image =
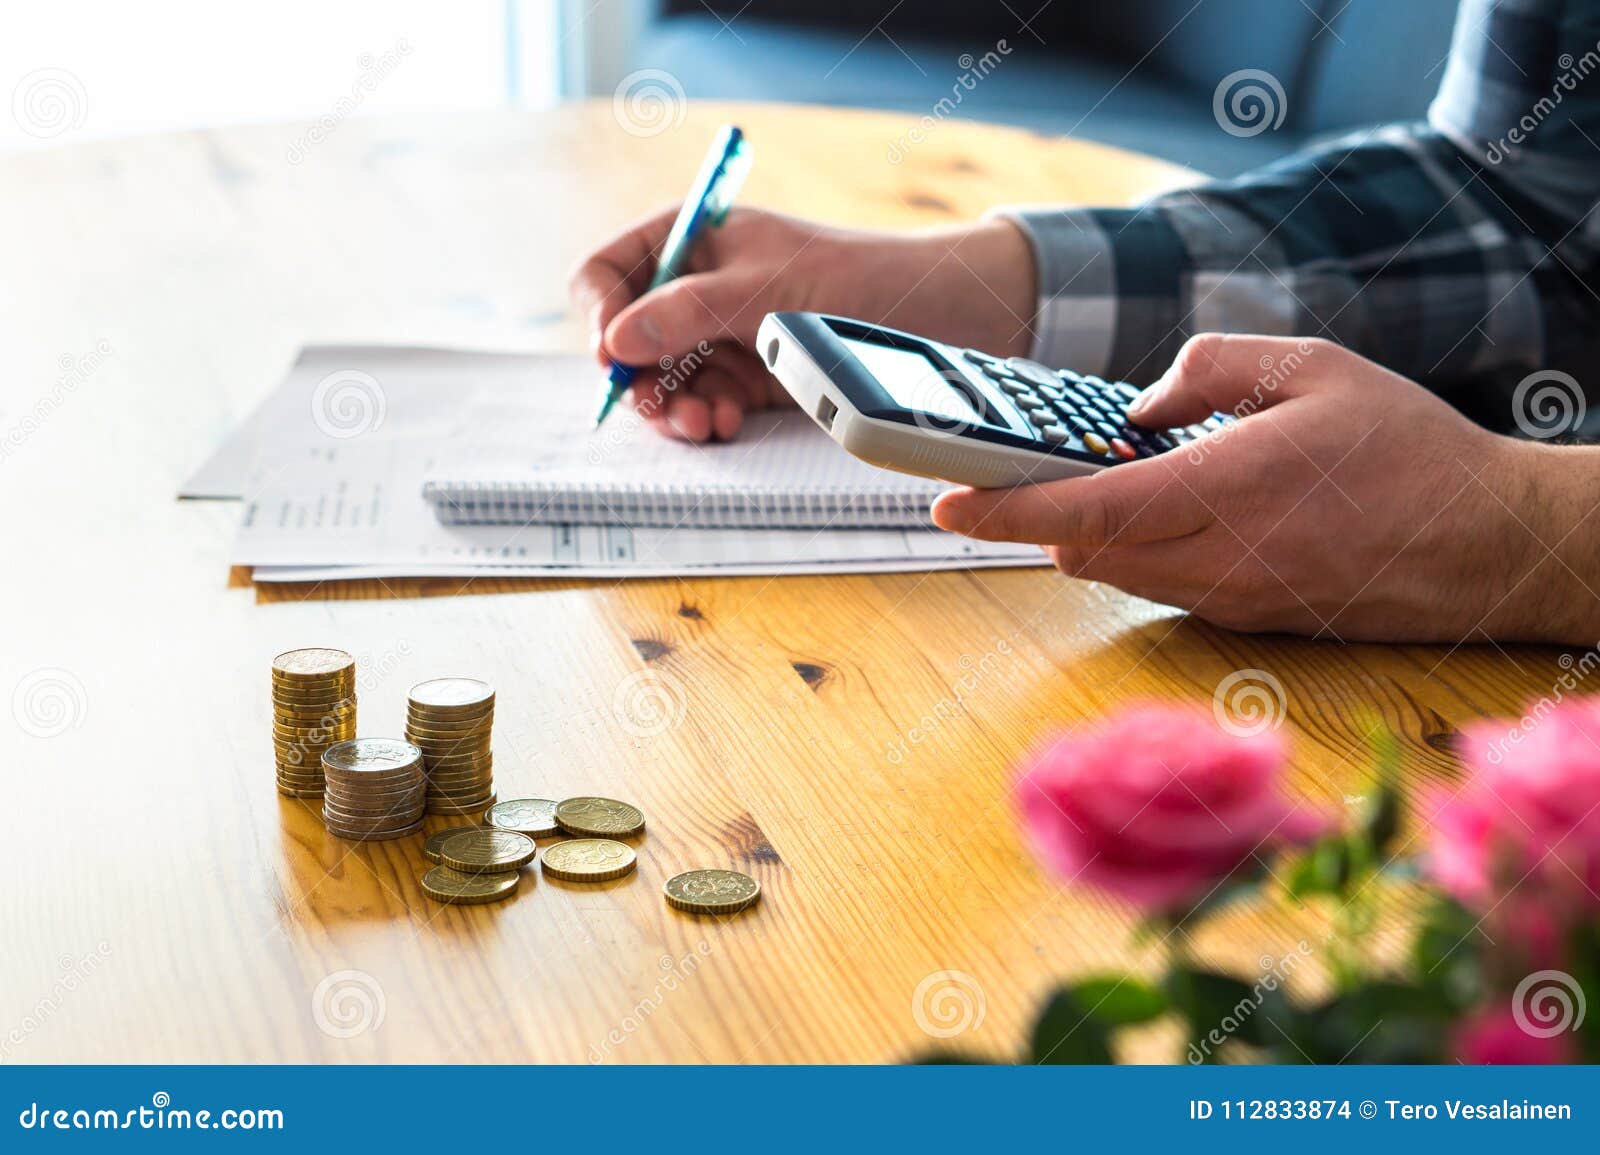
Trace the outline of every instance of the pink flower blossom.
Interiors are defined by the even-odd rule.
[[[1535,1034],[1525,1029],[1511,1008],[1507,1006],[1481,1010],[1456,1027],[1453,1048],[1456,1056],[1465,1063],[1479,1065],[1543,1065],[1569,1063],[1577,1061],[1571,1034],[1563,1033],[1551,1035]]]
[[[1462,902],[1482,909],[1491,908],[1504,893],[1516,891],[1549,904],[1591,910],[1600,908],[1600,696],[1530,710],[1520,724],[1480,723],[1464,729],[1459,748],[1472,773],[1459,793],[1437,792],[1421,810],[1430,823],[1428,869],[1433,878]]]
[[[1189,906],[1271,844],[1309,841],[1325,828],[1326,821],[1285,801],[1277,789],[1284,762],[1283,743],[1271,732],[1242,738],[1222,732],[1205,712],[1179,706],[1152,704],[1129,708],[1094,728],[1058,740],[1033,761],[1017,785],[1017,800],[1034,844],[1045,863],[1070,882],[1092,885],[1154,912]]]

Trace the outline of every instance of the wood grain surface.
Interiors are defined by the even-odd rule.
[[[653,137],[623,132],[606,105],[543,114],[350,120],[310,145],[303,124],[78,143],[0,159],[0,510],[10,531],[0,652],[0,752],[8,811],[0,983],[0,1059],[15,1061],[883,1061],[905,1056],[956,1026],[959,1046],[1000,1053],[1017,1046],[1036,1000],[1061,976],[1128,961],[1128,910],[1060,888],[1029,859],[1007,800],[1015,760],[1044,736],[1142,696],[1208,702],[1230,672],[1263,669],[1282,684],[1296,790],[1334,809],[1360,791],[1364,743],[1379,725],[1400,733],[1410,785],[1451,779],[1454,727],[1546,691],[1560,670],[1555,650],[1360,646],[1231,635],[1106,588],[1036,571],[608,583],[405,581],[253,590],[225,565],[238,506],[174,501],[179,482],[277,381],[300,344],[319,340],[448,343],[533,350],[582,347],[564,297],[565,269],[589,244],[685,188],[716,123],[739,120],[760,152],[745,200],[836,221],[907,228],[961,219],[1006,201],[1127,202],[1187,179],[1174,168],[1088,144],[947,121],[893,165],[888,152],[914,122],[886,115],[764,106],[691,108],[682,123]],[[606,885],[565,885],[529,872],[513,901],[482,908],[438,907],[420,892],[421,837],[357,848],[324,833],[314,808],[273,790],[267,668],[273,653],[299,645],[343,646],[360,657],[362,734],[398,732],[408,685],[439,673],[472,673],[498,686],[496,767],[500,797],[611,793],[647,812],[636,874]],[[1286,909],[1230,912],[1190,945],[1199,954],[1247,972],[1320,932],[1312,914]],[[666,876],[697,866],[735,866],[761,879],[762,904],[724,921],[669,910],[659,892]]]

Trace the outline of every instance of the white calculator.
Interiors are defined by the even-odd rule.
[[[880,467],[981,488],[998,488],[1071,477],[1172,450],[1232,420],[1217,414],[1200,425],[1168,430],[1147,430],[1128,421],[1125,406],[1141,392],[1131,385],[1049,368],[1029,359],[995,357],[864,322],[817,313],[779,312],[766,315],[758,331],[757,348],[767,367],[810,417],[851,454]]]

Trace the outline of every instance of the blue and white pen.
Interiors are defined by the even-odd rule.
[[[719,131],[665,241],[660,260],[649,286],[653,290],[677,278],[683,272],[694,242],[703,227],[721,225],[749,168],[751,155],[742,132],[737,126],[727,125]],[[633,382],[637,370],[613,361],[593,426],[597,430]]]

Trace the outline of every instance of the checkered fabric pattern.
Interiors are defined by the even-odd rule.
[[[1006,209],[1032,239],[1040,278],[1033,356],[1048,364],[1145,384],[1161,373],[1190,334],[1212,330],[1329,337],[1429,387],[1494,429],[1510,426],[1510,397],[1518,381],[1533,370],[1562,369],[1588,385],[1593,400],[1600,377],[1600,222],[1593,210],[1600,195],[1600,0],[1463,0],[1439,92],[1426,123],[1391,125],[1357,133],[1242,177],[1165,195],[1134,209]],[[1404,45],[1373,45],[1372,67],[1427,67],[1431,62],[1405,59]]]

